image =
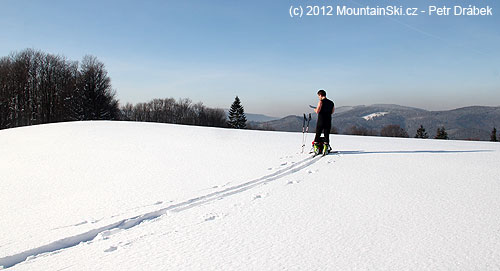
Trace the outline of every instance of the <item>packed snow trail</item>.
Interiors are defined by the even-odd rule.
[[[122,220],[81,234],[64,238],[43,246],[35,248],[2,258],[0,258],[0,267],[7,268],[11,267],[24,261],[29,257],[51,252],[75,246],[81,243],[90,241],[100,234],[107,231],[111,231],[115,229],[128,229],[138,225],[142,222],[155,219],[166,214],[170,211],[174,212],[178,212],[236,194],[245,191],[262,184],[283,178],[310,166],[320,159],[321,155],[316,157],[308,157],[285,168],[277,171],[273,173],[254,180],[249,181],[242,184],[227,188],[223,190],[187,200],[183,202],[166,207],[158,210]]]

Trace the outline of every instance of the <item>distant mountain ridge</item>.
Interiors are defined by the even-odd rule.
[[[275,120],[279,119],[280,118],[265,115],[263,114],[259,114],[245,113],[245,115],[248,121],[252,123],[255,122],[263,122]],[[228,117],[229,114],[229,109],[224,109],[225,112]]]
[[[389,104],[373,104],[375,105],[346,106],[337,108],[335,113],[332,118],[332,125],[341,133],[346,133],[347,129],[353,126],[361,127],[374,130],[378,133],[384,126],[396,124],[407,130],[408,134],[412,137],[416,134],[416,131],[422,124],[431,138],[435,136],[437,128],[444,126],[450,139],[464,139],[489,140],[491,132],[494,127],[500,128],[500,107],[476,106],[472,106],[442,111],[432,111],[411,107]],[[257,123],[261,128],[265,127],[280,131],[301,131],[302,127],[303,117],[291,115],[280,119]],[[316,114],[313,114],[310,130],[313,130],[316,124]]]

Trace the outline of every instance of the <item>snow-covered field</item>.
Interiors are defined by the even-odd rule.
[[[0,266],[17,270],[304,270],[500,270],[500,143],[344,136],[332,135],[333,148],[341,153],[320,158],[300,153],[302,135],[298,133],[248,131],[163,124],[101,121],[51,124],[0,131]]]

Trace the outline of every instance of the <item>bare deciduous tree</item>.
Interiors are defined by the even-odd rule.
[[[81,111],[80,120],[116,119],[118,119],[118,114],[119,110],[118,106],[118,102],[115,98],[115,92],[111,86],[111,80],[108,75],[103,63],[97,60],[97,58],[93,56],[85,56],[82,61],[78,84],[78,90],[82,97]]]
[[[399,137],[408,138],[409,136],[405,129],[402,128],[398,125],[388,125],[384,127],[383,127],[380,132],[381,136],[386,137]]]
[[[206,108],[202,103],[193,104],[190,99],[181,99],[177,101],[172,98],[162,99],[155,99],[147,103],[127,104],[120,108],[104,64],[93,56],[85,56],[80,64],[57,55],[48,54],[30,49],[14,53],[0,59],[0,129],[28,125],[73,120],[85,120],[118,119],[137,121],[159,122],[196,125],[224,127],[226,122],[225,112],[221,109]]]
[[[103,64],[94,57],[88,56],[84,58],[81,70],[77,62],[67,60],[65,57],[45,53],[31,49],[27,49],[17,53],[13,53],[0,59],[0,129],[28,125],[72,120],[95,119],[117,119],[119,114],[118,102],[114,97],[109,78]]]
[[[372,136],[373,136],[377,134],[374,130],[363,127],[351,126],[351,127],[347,129],[346,134],[351,135]]]
[[[224,110],[209,108],[200,103],[192,104],[191,99],[180,99],[176,101],[172,98],[168,98],[164,99],[155,99],[146,103],[139,103],[134,106],[131,103],[121,107],[121,115],[123,120],[153,122],[167,123],[220,127],[225,127],[226,117]]]

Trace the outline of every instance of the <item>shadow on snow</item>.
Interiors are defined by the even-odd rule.
[[[477,153],[490,152],[494,152],[494,150],[458,150],[454,151],[438,150],[420,150],[412,151],[408,150],[404,151],[364,151],[360,150],[362,151],[339,151],[339,154],[349,154],[347,155],[355,154],[353,155],[362,154],[416,154],[429,153],[434,154],[453,153]]]

